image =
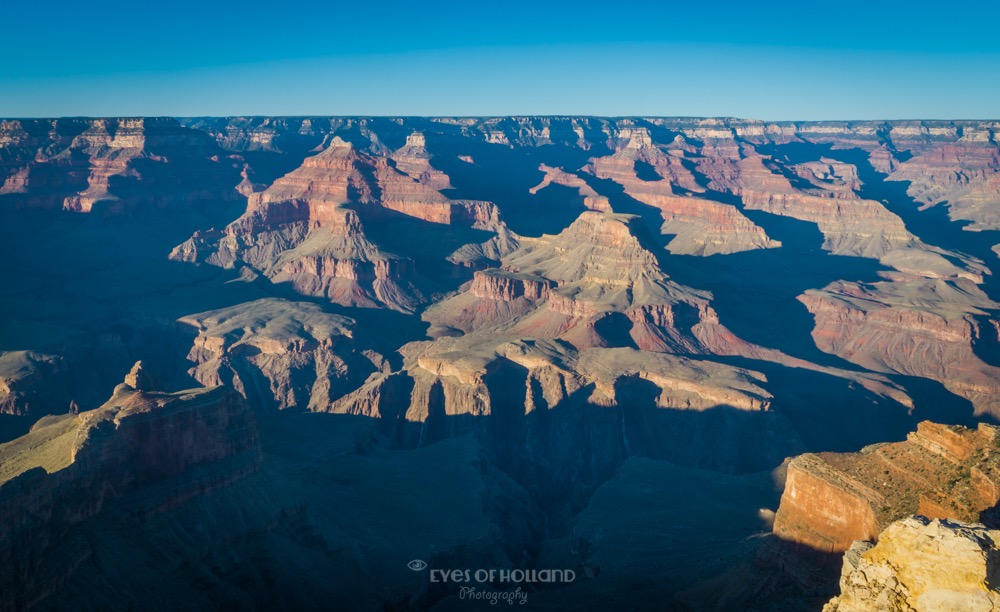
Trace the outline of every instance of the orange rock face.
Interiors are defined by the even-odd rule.
[[[508,302],[520,297],[530,300],[539,300],[547,298],[552,284],[544,279],[506,273],[496,270],[489,271],[476,272],[470,290],[475,297],[480,298]]]
[[[789,463],[785,490],[774,522],[774,533],[779,537],[822,552],[837,553],[847,550],[854,540],[873,540],[892,522],[912,514],[974,522],[980,522],[980,513],[1000,503],[1000,429],[983,423],[976,429],[942,425],[925,421],[903,442],[879,445],[854,453],[823,453],[798,456]]]
[[[843,552],[856,540],[869,540],[875,538],[879,531],[872,502],[882,504],[885,498],[875,490],[846,478],[815,455],[804,455],[793,460],[788,467],[785,489],[774,525],[774,533],[783,539],[787,539],[821,552]]]

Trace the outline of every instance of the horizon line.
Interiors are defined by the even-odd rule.
[[[620,115],[557,113],[473,114],[422,115],[418,114],[296,114],[240,114],[201,115],[125,114],[93,115],[76,115],[0,116],[1,121],[77,119],[84,120],[107,119],[302,119],[328,118],[349,119],[424,119],[429,120],[452,119],[462,120],[475,119],[479,120],[498,119],[543,119],[580,118],[616,120],[629,119],[713,120],[779,124],[800,123],[851,123],[946,122],[960,123],[971,122],[1000,122],[1000,118],[864,118],[842,119],[764,119],[724,115],[680,115],[624,114]]]

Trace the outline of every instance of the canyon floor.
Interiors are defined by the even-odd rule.
[[[0,610],[28,609],[488,609],[521,596],[527,609],[817,610],[837,594],[844,553],[857,567],[858,547],[911,515],[998,527],[1000,386],[1000,123],[984,121],[766,122],[732,119],[552,117],[458,118],[228,118],[13,119],[0,122],[0,247],[5,265],[0,312]],[[499,580],[545,570],[571,572],[573,580]],[[947,523],[926,537],[982,539]],[[927,525],[910,521],[903,543],[920,540]],[[847,609],[870,595],[846,590],[837,604]]]

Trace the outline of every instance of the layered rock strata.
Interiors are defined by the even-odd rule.
[[[184,317],[180,321],[195,328],[198,332],[187,358],[195,364],[189,373],[205,386],[229,385],[255,405],[268,408],[326,411],[331,403],[363,383],[370,374],[386,367],[385,360],[375,352],[356,348],[354,341],[357,325],[355,320],[323,312],[317,305],[268,298],[223,309]]]
[[[896,281],[865,285],[857,283],[838,282],[819,291],[808,291],[799,298],[816,318],[812,336],[819,348],[875,371],[900,373],[941,381],[948,389],[972,402],[978,413],[1000,414],[1000,369],[983,361],[973,348],[980,336],[996,332],[983,327],[983,320],[999,306],[987,297],[975,283],[966,278],[943,279],[904,277]]]
[[[794,458],[788,466],[785,488],[774,524],[774,533],[780,538],[820,552],[839,553],[847,550],[855,540],[874,540],[891,522],[915,513],[934,518],[979,522],[983,513],[1000,502],[1000,428],[981,423],[976,430],[924,421],[903,442],[875,445],[856,453],[830,453],[808,454]]]
[[[0,592],[18,593],[21,599],[6,602],[15,609],[32,607],[58,586],[58,578],[39,570],[50,551],[57,548],[69,529],[101,513],[112,501],[155,486],[160,488],[153,494],[137,497],[134,511],[152,515],[229,484],[257,470],[262,458],[255,419],[243,399],[225,388],[200,389],[171,394],[138,390],[123,382],[104,406],[91,411],[43,419],[27,435],[0,446],[0,571]]]

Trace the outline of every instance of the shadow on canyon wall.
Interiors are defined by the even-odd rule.
[[[882,202],[889,210],[901,218],[909,231],[927,243],[976,258],[990,270],[980,288],[994,301],[1000,301],[1000,261],[992,247],[1000,243],[1000,230],[966,231],[973,222],[961,220],[952,220],[949,216],[949,204],[945,202],[926,208],[909,195],[910,181],[887,180],[887,175],[877,172],[872,166],[868,154],[860,149],[835,149],[830,145],[793,143],[788,145],[760,148],[761,152],[796,163],[806,160],[810,155],[819,155],[854,165],[863,184],[860,193],[862,197]],[[1000,310],[976,317],[980,333],[973,343],[973,348],[982,361],[1000,367],[1000,331],[988,321],[1000,317]]]

